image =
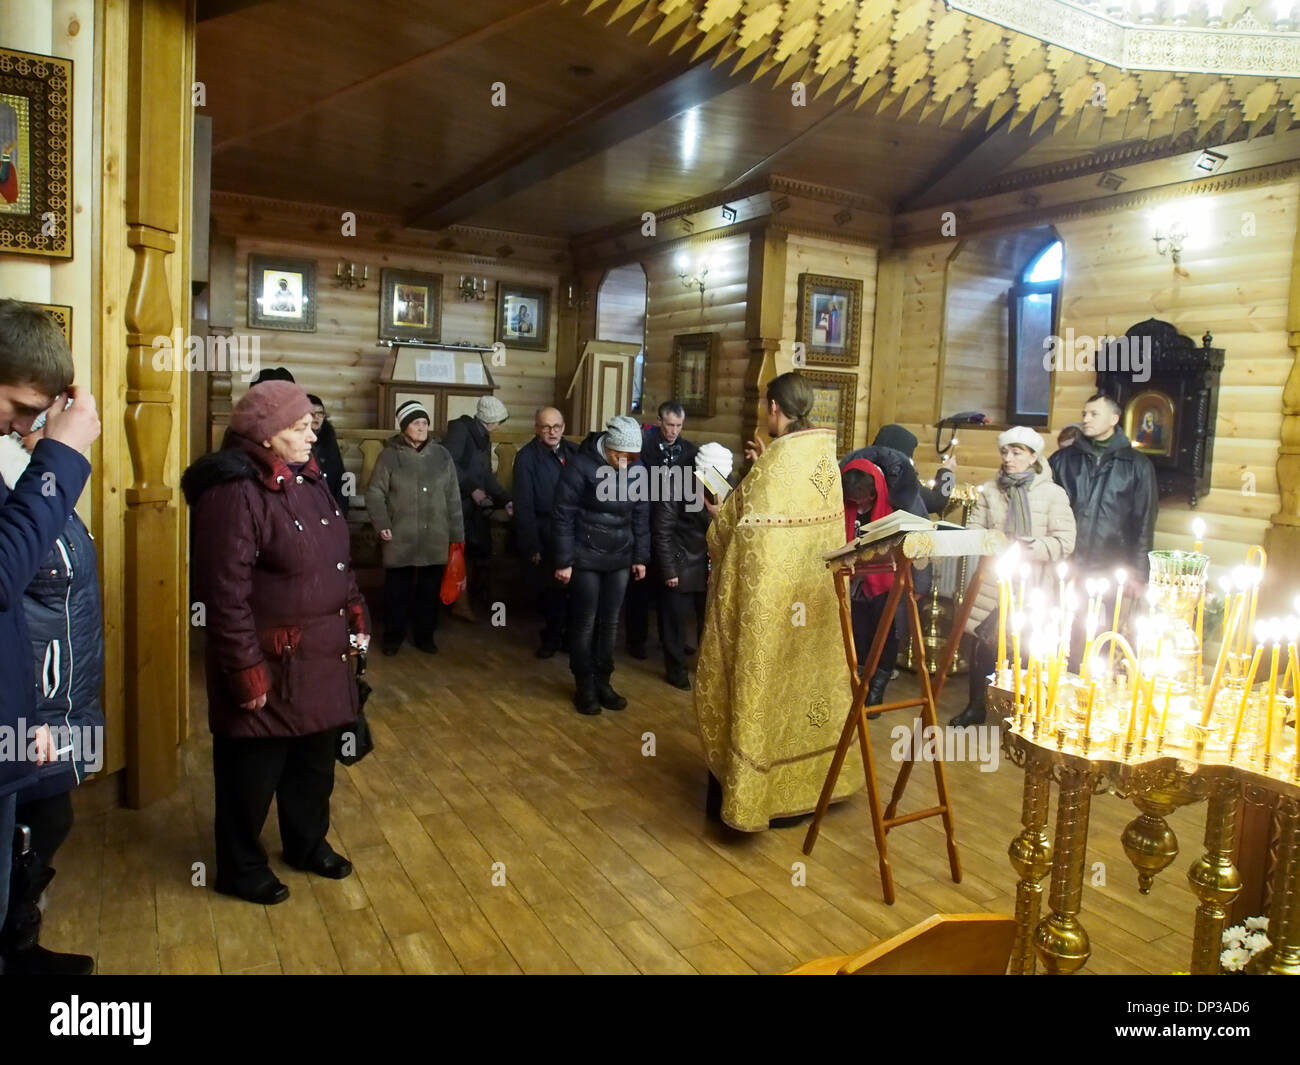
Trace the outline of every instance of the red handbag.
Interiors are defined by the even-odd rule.
[[[449,557],[444,572],[441,588],[441,599],[444,605],[452,605],[466,589],[466,574],[463,542],[457,542],[450,545]]]

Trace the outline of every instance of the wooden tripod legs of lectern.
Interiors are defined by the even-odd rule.
[[[952,881],[960,883],[961,873],[950,799],[941,756],[933,760],[938,801],[936,806],[900,816],[895,814],[911,773],[913,758],[911,747],[902,761],[887,808],[882,812],[874,759],[866,718],[866,700],[870,681],[878,666],[901,599],[905,602],[922,691],[922,698],[885,703],[873,708],[873,713],[921,707],[921,727],[938,729],[937,702],[955,655],[982,579],[985,557],[981,557],[953,623],[949,639],[940,656],[937,672],[932,685],[925,656],[924,635],[914,593],[911,562],[896,548],[893,559],[895,575],[870,650],[863,675],[859,678],[849,595],[854,568],[845,566],[834,573],[843,638],[854,696],[802,852],[810,855],[856,731],[862,752],[884,898],[887,905],[896,901],[893,880],[885,836],[892,827],[938,815],[943,819]]]

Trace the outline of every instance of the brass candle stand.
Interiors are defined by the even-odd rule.
[[[1117,572],[1113,628],[1097,637],[1106,582],[1088,581],[1087,637],[1079,676],[1066,669],[1076,601],[1060,575],[1059,607],[1046,622],[1037,609],[1029,625],[1028,657],[1020,653],[1025,590],[1014,596],[1010,563],[1000,563],[1000,617],[1012,623],[999,634],[998,665],[988,695],[989,709],[1004,720],[1003,746],[1008,759],[1025,770],[1022,828],[1009,849],[1018,878],[1016,911],[1018,930],[1010,971],[1031,974],[1039,960],[1051,974],[1077,972],[1091,955],[1087,934],[1079,920],[1092,795],[1107,793],[1132,800],[1139,812],[1121,836],[1143,895],[1178,854],[1178,840],[1165,818],[1180,806],[1207,802],[1204,851],[1187,875],[1197,899],[1191,973],[1217,973],[1226,910],[1242,889],[1232,858],[1236,820],[1243,793],[1276,794],[1282,830],[1267,935],[1272,945],[1264,964],[1270,973],[1300,974],[1300,758],[1292,716],[1300,673],[1296,652],[1300,617],[1255,624],[1257,597],[1267,559],[1260,548],[1252,548],[1237,582],[1238,593],[1214,667],[1202,661],[1204,594],[1208,557],[1198,552],[1152,551],[1146,596],[1149,614],[1136,620],[1133,644],[1117,631],[1125,575]],[[1052,781],[1060,788],[1054,839],[1047,839],[1047,805]],[[1049,914],[1041,918],[1042,880],[1050,871]],[[1284,657],[1282,632],[1290,634]]]
[[[932,676],[936,673],[941,656],[950,635],[955,616],[961,609],[969,574],[969,555],[955,559],[957,571],[951,603],[946,603],[940,598],[938,574],[936,565],[928,599],[922,612],[924,619],[924,659]],[[981,489],[976,484],[964,484],[956,487],[949,496],[943,514],[948,514],[956,505],[961,507],[960,524],[966,526]],[[950,676],[964,674],[968,668],[968,662],[959,641],[956,656],[949,671]],[[908,670],[915,670],[919,659],[914,642],[909,639],[905,656],[905,665]]]
[[[1011,843],[1008,854],[1019,877],[1016,895],[1017,935],[1009,972],[1033,975],[1038,960],[1050,974],[1072,973],[1083,967],[1090,955],[1089,938],[1078,917],[1081,908],[1090,807],[1093,794],[1111,794],[1132,800],[1140,812],[1122,834],[1124,849],[1138,874],[1140,892],[1149,894],[1155,877],[1178,856],[1178,840],[1164,818],[1176,808],[1202,801],[1208,802],[1203,853],[1192,864],[1187,875],[1199,903],[1195,918],[1191,973],[1217,974],[1227,908],[1242,888],[1232,858],[1236,817],[1243,785],[1278,794],[1282,829],[1267,934],[1272,946],[1265,967],[1270,974],[1300,974],[1300,786],[1232,764],[1205,764],[1172,755],[1134,761],[1106,752],[1087,755],[1060,748],[1056,736],[1032,737],[1016,728],[1013,690],[990,686],[989,709],[1004,717],[1003,750],[1007,758],[1025,771],[1021,831]],[[1046,818],[1051,783],[1060,788],[1054,839],[1049,842]],[[1040,918],[1043,879],[1050,872],[1049,914]]]

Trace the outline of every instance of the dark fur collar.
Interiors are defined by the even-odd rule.
[[[282,491],[284,485],[293,475],[287,464],[266,449],[228,431],[220,450],[203,456],[194,462],[182,475],[181,488],[188,504],[193,506],[205,491],[217,485],[245,479],[258,480],[270,491]],[[313,456],[302,470],[302,476],[315,481],[321,476],[316,460]]]

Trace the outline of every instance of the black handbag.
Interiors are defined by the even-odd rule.
[[[374,749],[372,734],[363,710],[365,704],[372,692],[372,688],[365,679],[366,655],[363,651],[357,657],[356,681],[358,693],[358,709],[356,718],[353,723],[340,727],[337,739],[337,761],[346,767],[357,763]]]

